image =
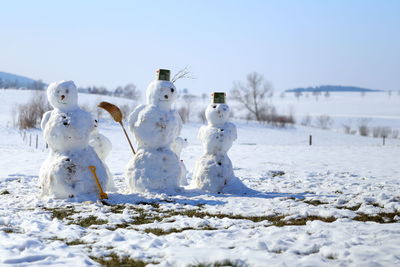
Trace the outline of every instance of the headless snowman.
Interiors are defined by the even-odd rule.
[[[97,199],[100,192],[95,180],[94,175],[89,168],[90,165],[96,168],[96,175],[103,189],[107,190],[108,178],[106,169],[102,162],[92,147],[88,145],[89,141],[89,135],[93,131],[94,125],[92,117],[89,113],[79,108],[77,104],[78,93],[75,84],[71,81],[61,81],[50,84],[47,90],[48,101],[54,109],[45,113],[42,118],[41,125],[45,139],[50,149],[48,157],[42,165],[40,171],[40,180],[43,197],[58,198],[74,198],[80,200]]]
[[[135,137],[138,149],[136,154],[129,162],[127,166],[125,175],[131,192],[146,192],[173,193],[180,191],[179,183],[181,175],[181,166],[179,158],[171,149],[171,145],[179,135],[182,127],[182,122],[180,117],[176,110],[172,109],[172,105],[176,98],[176,89],[173,83],[169,81],[169,70],[158,70],[156,74],[156,80],[150,83],[146,92],[147,104],[138,106],[130,115],[128,121],[129,127]]]
[[[249,189],[234,175],[231,161],[227,154],[228,150],[232,147],[233,142],[237,139],[237,132],[236,127],[233,123],[229,122],[229,107],[225,102],[225,93],[213,93],[213,103],[209,104],[206,109],[205,114],[208,124],[200,128],[198,136],[203,145],[204,153],[196,162],[193,174],[193,187],[212,193],[240,193],[245,192]]]
[[[113,177],[106,163],[106,159],[110,152],[112,148],[112,144],[110,140],[104,135],[99,132],[98,124],[98,120],[94,119],[94,129],[90,135],[89,144],[94,149],[96,153],[102,161],[106,169],[107,174],[108,176],[108,180],[107,189],[110,191],[116,191],[116,188],[114,184]]]

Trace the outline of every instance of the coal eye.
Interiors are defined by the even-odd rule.
[[[172,87],[171,90],[172,94],[174,91],[174,89]]]
[[[95,122],[97,123],[98,122],[95,118]]]
[[[216,108],[216,105],[214,105],[213,108]]]
[[[69,92],[68,88],[67,90],[66,88],[66,94],[70,93]]]

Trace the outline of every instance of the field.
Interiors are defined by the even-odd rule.
[[[39,130],[31,130],[24,133],[12,127],[11,109],[17,103],[25,103],[30,97],[30,91],[0,90],[0,98],[4,102],[0,107],[0,239],[0,265],[20,266],[65,265],[85,266],[94,264],[140,266],[145,264],[164,266],[352,266],[400,266],[400,167],[400,139],[388,138],[383,146],[381,138],[344,134],[342,124],[350,122],[355,130],[363,118],[370,118],[369,125],[400,129],[400,94],[372,93],[362,96],[356,93],[331,94],[329,98],[320,95],[318,101],[312,95],[298,99],[288,93],[283,99],[276,95],[272,100],[278,110],[287,113],[292,110],[299,122],[308,114],[314,118],[324,114],[331,116],[334,122],[329,131],[299,124],[286,128],[277,128],[237,119],[238,139],[229,153],[237,176],[255,192],[245,195],[213,195],[189,188],[177,195],[153,194],[127,194],[123,172],[131,153],[120,127],[105,116],[100,122],[100,131],[112,141],[113,149],[106,161],[120,190],[106,201],[93,203],[79,203],[62,200],[39,200],[38,171],[48,153]],[[184,125],[181,136],[188,138],[190,146],[182,152],[182,158],[190,172],[203,149],[196,136],[201,123],[192,122]],[[102,99],[121,105],[135,103],[124,99],[80,94],[80,104],[92,107]],[[309,146],[309,135],[313,135],[313,145]],[[200,108],[205,103],[196,103],[196,109]],[[34,147],[38,134],[38,149]]]

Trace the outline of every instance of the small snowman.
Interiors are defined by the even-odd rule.
[[[180,158],[182,157],[180,157],[182,150],[188,146],[188,143],[186,138],[177,137],[171,146],[172,151]],[[180,159],[181,173],[179,185],[184,186],[188,185],[187,176],[188,172],[186,167],[182,159]]]
[[[193,174],[193,187],[198,188],[211,193],[243,193],[249,189],[234,175],[231,161],[227,154],[228,150],[232,147],[233,142],[237,139],[237,132],[236,127],[233,123],[229,122],[229,118],[230,112],[229,107],[225,102],[225,93],[216,92],[212,94],[213,100],[206,109],[205,114],[208,124],[200,128],[198,136],[203,145],[204,153],[196,162]]]
[[[129,127],[135,137],[138,149],[136,154],[128,163],[125,174],[131,192],[144,192],[175,193],[181,190],[179,185],[181,174],[181,163],[178,157],[171,149],[172,144],[180,134],[182,123],[181,119],[177,111],[171,108],[176,98],[177,92],[175,86],[170,80],[170,71],[161,69],[156,71],[156,79],[150,83],[146,91],[147,104],[138,106],[130,115],[128,121]]]
[[[106,163],[106,159],[112,149],[112,144],[110,140],[104,135],[99,132],[98,121],[96,118],[94,121],[94,128],[91,134],[90,133],[89,145],[94,149],[96,153],[102,161],[106,169],[108,177],[108,183],[107,187],[109,191],[116,191],[115,185],[114,184],[113,177]]]
[[[50,149],[49,155],[41,167],[39,176],[41,185],[42,197],[59,198],[74,198],[80,200],[84,200],[101,198],[105,198],[106,196],[102,189],[107,189],[108,179],[106,168],[94,150],[89,144],[89,137],[94,127],[93,120],[91,114],[79,108],[77,102],[78,96],[77,89],[73,81],[61,81],[50,84],[47,90],[48,101],[54,109],[45,113],[42,118],[41,125],[45,139]]]

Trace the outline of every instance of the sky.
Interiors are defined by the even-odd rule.
[[[140,90],[145,90],[158,68],[170,69],[173,74],[188,65],[195,79],[180,80],[175,83],[178,88],[187,88],[193,95],[215,91],[229,91],[235,81],[244,81],[248,73],[257,72],[270,82],[276,92],[292,88],[325,85],[347,85],[386,90],[400,90],[400,1],[339,1],[286,1],[248,0],[180,1],[176,0],[162,1],[149,1],[53,0],[22,1],[18,0],[0,0],[0,71],[23,75],[49,83],[60,80],[74,80],[78,86],[99,85],[113,90],[116,86],[134,82]]]

